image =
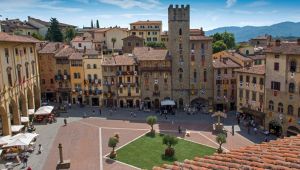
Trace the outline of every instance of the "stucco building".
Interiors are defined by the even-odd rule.
[[[162,29],[162,21],[153,21],[147,20],[145,21],[139,21],[131,23],[130,24],[130,35],[134,35],[140,37],[144,39],[146,43],[149,42],[160,42],[161,40],[160,33],[161,35]]]
[[[121,40],[123,40],[123,53],[132,53],[133,49],[136,47],[143,47],[144,45],[144,39],[140,37],[133,35],[131,35],[127,37]]]
[[[40,87],[38,67],[38,59],[35,45],[38,41],[35,39],[23,36],[11,35],[6,33],[0,32],[0,66],[0,117],[1,115],[0,124],[0,135],[12,135],[11,125],[20,125],[22,116],[28,117],[28,109],[36,109],[40,107]]]
[[[118,105],[117,88],[116,71],[117,73],[116,62],[113,56],[103,56],[102,62],[101,65],[102,71],[102,75],[103,81],[102,79],[103,91],[103,101],[102,105],[106,107],[115,107]]]

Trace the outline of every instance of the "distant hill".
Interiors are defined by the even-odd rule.
[[[282,22],[280,23],[268,26],[253,26],[235,27],[237,26],[222,27],[211,30],[205,32],[206,35],[211,35],[218,32],[221,33],[226,31],[234,34],[237,42],[247,41],[252,38],[256,37],[260,35],[268,34],[273,36],[274,37],[300,37],[300,22]]]

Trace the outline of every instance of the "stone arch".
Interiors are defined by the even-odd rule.
[[[16,102],[14,102],[16,101],[12,99],[9,104],[9,109],[8,109],[10,116],[12,126],[13,125],[17,125],[21,124],[19,110],[18,112],[18,107]]]
[[[31,90],[29,87],[27,90],[27,99],[28,109],[34,109],[33,95]]]
[[[19,108],[20,114],[21,115],[27,116],[28,109],[27,106],[27,102],[24,94],[22,92],[19,97],[19,102],[18,100],[19,104]]]
[[[9,135],[11,134],[10,130],[11,132],[10,127],[10,122],[8,118],[8,115],[4,108],[5,107],[0,107],[0,123],[1,123],[0,127],[1,131],[1,135]]]
[[[34,85],[34,99],[35,107],[36,109],[40,107],[41,103],[40,96],[40,91],[38,86]]]
[[[154,101],[154,106],[157,110],[159,108],[160,104],[159,99],[156,98]]]

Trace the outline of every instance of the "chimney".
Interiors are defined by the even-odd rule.
[[[300,45],[300,38],[297,39],[297,44]]]
[[[281,42],[278,38],[275,42],[276,47],[277,46],[280,46],[281,44]]]

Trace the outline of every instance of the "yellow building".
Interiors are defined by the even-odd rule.
[[[146,20],[148,21],[139,21],[131,23],[130,24],[130,35],[134,35],[144,38],[145,42],[161,42],[161,35],[160,37],[162,30],[162,21],[152,21]]]
[[[71,93],[72,103],[74,104],[78,103],[82,104],[83,102],[84,77],[83,60],[83,53],[79,52],[73,52],[69,58],[70,62],[70,72],[71,90],[72,91]]]
[[[265,105],[264,107],[265,99],[265,67],[264,65],[260,65],[256,66],[256,65],[251,67],[238,69],[234,71],[236,71],[236,76],[238,80],[236,84],[237,90],[237,97],[236,101],[237,105],[237,111],[245,114],[251,117],[252,117],[256,124],[260,126],[265,128]]]
[[[28,117],[28,109],[37,109],[40,105],[40,88],[38,66],[36,49],[35,45],[38,41],[32,38],[14,35],[10,35],[6,33],[0,32],[0,66],[0,117],[1,115],[0,124],[0,134],[4,135],[8,135],[12,134],[11,125],[19,125],[22,123],[21,118],[22,116]]]
[[[118,99],[117,95],[116,76],[116,71],[117,71],[115,59],[113,56],[103,56],[102,62],[101,65],[102,75],[103,95],[103,100],[102,105],[108,107],[116,107],[117,105],[117,99]]]

